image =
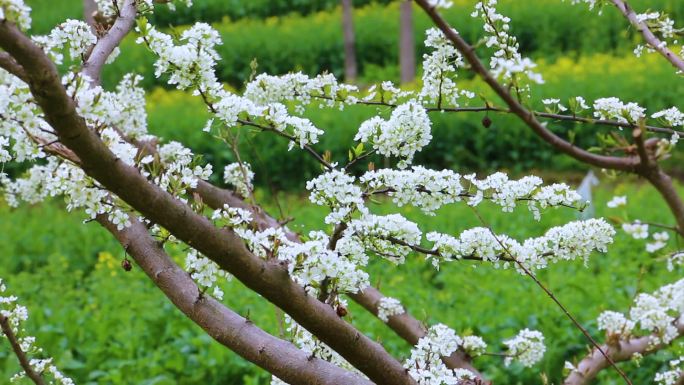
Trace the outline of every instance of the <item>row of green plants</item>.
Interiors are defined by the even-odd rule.
[[[222,59],[218,64],[217,73],[220,79],[236,87],[241,87],[252,72],[251,62],[256,59],[261,72],[280,74],[296,69],[312,75],[327,71],[341,77],[344,72],[344,56],[340,8],[306,16],[294,15],[263,20],[245,19],[234,22],[221,22],[214,25],[221,33],[223,44],[217,48]],[[501,12],[512,17],[512,32],[518,35],[522,51],[538,59],[552,60],[562,55],[577,56],[584,54],[604,52],[631,52],[638,40],[617,10],[607,7],[601,15],[582,6],[556,0],[544,0],[525,2],[507,0],[500,3]],[[356,46],[360,73],[367,75],[377,74],[377,67],[395,66],[398,62],[399,4],[395,2],[389,5],[373,4],[357,9],[354,14],[354,26],[356,33]],[[110,86],[116,83],[123,73],[134,72],[144,75],[146,87],[165,84],[163,80],[155,79],[152,64],[155,59],[146,48],[135,43],[131,35],[121,46],[123,54],[105,71],[104,84]],[[481,22],[470,17],[475,0],[464,0],[444,12],[447,19],[468,41],[475,42],[483,35]],[[649,8],[667,10],[680,20],[684,19],[684,3],[676,0],[638,0],[632,5],[637,9],[644,10]],[[433,25],[421,9],[415,8],[414,32],[418,58],[422,57],[424,32]]]
[[[470,170],[487,171],[502,169],[517,173],[532,169],[562,171],[583,170],[585,166],[558,152],[542,141],[514,116],[490,113],[491,126],[483,127],[484,113],[433,113],[433,139],[426,149],[417,155],[417,163],[436,168],[448,168],[463,172]],[[634,101],[646,107],[650,113],[677,104],[677,96],[684,92],[673,69],[657,55],[615,57],[607,55],[591,55],[578,60],[563,58],[551,63],[540,63],[540,71],[544,74],[546,83],[535,87],[529,103],[539,109],[543,108],[540,99],[556,97],[564,101],[582,94],[590,103],[597,98],[621,95],[625,101]],[[148,101],[150,128],[153,133],[166,139],[182,141],[214,165],[218,179],[225,164],[235,161],[229,147],[201,130],[209,116],[200,98],[176,91],[170,91],[159,88],[151,92]],[[250,163],[255,171],[257,185],[290,190],[300,189],[306,181],[320,173],[320,165],[310,156],[297,148],[288,151],[286,140],[275,135],[242,128],[240,146],[242,158]],[[348,151],[354,145],[353,138],[362,122],[380,111],[386,118],[390,113],[389,109],[366,106],[351,106],[341,112],[334,109],[309,108],[305,115],[326,132],[314,147],[321,153],[330,150],[333,161],[343,164],[347,161]],[[587,148],[598,144],[597,136],[609,132],[606,127],[568,123],[549,122],[550,128],[567,138],[573,135],[577,144]],[[484,85],[474,80],[462,80],[462,88],[479,90],[479,96],[472,101],[472,105],[483,105],[482,98],[501,106]],[[372,161],[381,167],[386,160],[375,157]],[[682,160],[678,158],[668,161],[673,165]]]
[[[130,273],[120,267],[125,253],[97,223],[82,224],[82,213],[67,214],[60,202],[48,202],[42,205],[11,210],[0,204],[0,215],[13,219],[0,222],[0,276],[29,309],[30,317],[27,327],[60,368],[82,385],[195,385],[268,385],[269,376],[211,339],[176,309],[135,265]],[[538,329],[546,336],[548,350],[544,361],[530,370],[515,366],[504,368],[499,357],[478,358],[478,366],[494,368],[486,373],[497,384],[542,384],[541,373],[546,373],[552,383],[561,383],[563,361],[585,354],[587,342],[534,283],[516,272],[462,262],[443,264],[438,272],[422,256],[412,255],[404,266],[394,267],[375,257],[369,269],[373,280],[388,295],[401,299],[417,318],[429,324],[444,322],[462,334],[474,333],[482,336],[490,345],[489,352],[503,351],[500,342],[526,327]],[[611,309],[625,311],[637,290],[650,291],[676,278],[676,272],[667,273],[663,262],[641,251],[644,245],[622,234],[607,254],[594,254],[585,268],[581,262],[561,263],[539,273],[539,277],[595,337],[601,338],[595,320],[600,311]],[[574,219],[577,214],[569,209],[552,210],[536,223],[525,208],[504,215],[498,208],[484,203],[478,210],[495,231],[507,233],[519,239],[543,234],[547,228]],[[613,186],[609,181],[595,192],[597,215],[614,215],[604,204],[615,194],[629,194],[631,214],[648,221],[669,223],[668,210],[652,189],[630,183]],[[226,304],[276,336],[280,334],[277,311],[272,306],[234,280],[224,285]],[[464,203],[443,208],[436,217],[427,217],[407,207],[400,212],[418,223],[424,231],[437,230],[454,234],[481,223]],[[399,360],[407,357],[410,347],[361,308],[351,304],[348,318],[372,338],[382,342]],[[280,203],[285,215],[296,218],[289,226],[298,231],[320,229],[326,209],[310,206],[303,196],[280,195]],[[641,370],[629,365],[624,367],[634,383],[651,383],[650,376],[670,357],[664,352],[644,360]],[[0,340],[0,383],[20,369],[5,343]],[[370,209],[379,214],[394,212],[390,204],[373,205]],[[617,377],[607,369],[598,383],[613,383]],[[273,198],[259,189],[257,199],[272,202]],[[174,254],[182,265],[182,253]],[[272,203],[269,211],[276,212]]]
[[[175,10],[163,4],[156,4],[154,13],[150,17],[153,22],[163,26],[190,24],[198,21],[211,22],[236,20],[244,18],[252,18],[261,19],[269,17],[295,13],[303,15],[332,9],[339,5],[339,0],[195,0],[190,8],[176,2]],[[79,0],[27,0],[26,3],[32,7],[33,28],[32,32],[41,34],[48,32],[57,24],[68,18],[81,18],[83,14],[83,2]],[[353,4],[356,8],[373,2],[378,3],[388,3],[392,0],[354,0]]]

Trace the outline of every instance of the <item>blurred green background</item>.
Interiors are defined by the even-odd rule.
[[[250,384],[267,384],[270,376],[211,340],[171,305],[138,268],[127,274],[119,267],[125,252],[95,223],[82,224],[82,215],[66,213],[62,202],[56,201],[12,210],[0,202],[0,276],[30,310],[29,330],[34,331],[40,344],[78,384]],[[542,363],[528,370],[514,365],[505,369],[498,358],[481,358],[476,362],[496,384],[542,384],[546,375],[551,383],[561,382],[563,362],[581,356],[587,345],[582,336],[530,280],[515,273],[467,263],[447,264],[438,273],[417,254],[396,270],[383,261],[373,261],[369,272],[385,293],[400,299],[412,313],[427,323],[444,322],[460,333],[482,334],[493,352],[501,350],[501,342],[523,328],[535,328],[545,333],[548,351]],[[610,96],[638,102],[652,111],[678,104],[684,84],[667,62],[652,54],[636,59],[631,51],[639,40],[614,9],[606,8],[602,15],[556,0],[500,0],[500,11],[512,18],[512,32],[518,36],[523,53],[536,60],[547,83],[534,89],[530,103],[538,106],[541,98],[554,97],[564,100],[581,94],[588,100]],[[295,69],[313,75],[325,71],[343,75],[341,12],[337,0],[197,0],[190,10],[180,6],[174,14],[161,7],[151,19],[161,27],[181,28],[198,20],[211,22],[222,34],[218,76],[239,91],[251,74],[250,64],[255,58],[261,71],[279,75]],[[434,114],[433,141],[417,158],[417,162],[431,167],[480,172],[503,170],[516,175],[533,172],[548,179],[577,181],[588,169],[542,143],[513,117],[489,114],[493,126],[484,129],[481,114]],[[594,336],[600,336],[594,319],[603,309],[626,310],[637,290],[652,290],[678,277],[666,270],[661,256],[644,253],[642,244],[620,233],[607,254],[594,254],[586,268],[580,262],[559,264],[538,274]],[[200,99],[171,89],[153,75],[153,56],[130,35],[121,46],[122,54],[105,72],[104,85],[111,89],[127,71],[142,74],[147,89],[150,131],[167,139],[182,141],[219,170],[234,159],[225,145],[201,131],[208,117]],[[318,165],[273,135],[251,133],[241,145],[242,154],[256,172],[257,196],[272,212],[296,218],[290,227],[302,232],[320,228],[325,211],[311,206],[302,191],[305,182],[320,171]],[[396,1],[355,1],[354,19],[361,87],[383,80],[398,81],[399,8]],[[611,196],[629,194],[628,217],[657,222],[672,223],[668,210],[655,191],[637,179],[603,179],[595,194],[596,216],[624,214],[604,209]],[[360,123],[379,111],[370,107],[349,107],[343,112],[313,108],[305,114],[326,132],[316,149],[331,151],[334,160],[343,162]],[[480,212],[495,230],[520,238],[542,235],[547,228],[577,218],[571,210],[552,210],[536,223],[525,209],[506,215],[485,203]],[[225,284],[225,303],[266,330],[278,335],[277,313],[272,306],[234,281]],[[407,207],[399,211],[421,225],[422,230],[455,233],[480,224],[469,208],[457,204],[443,209],[437,217],[426,217]],[[66,18],[82,18],[80,0],[30,0],[34,18],[32,32],[41,35]],[[349,317],[368,335],[381,341],[397,357],[407,357],[410,347],[366,312],[352,305]],[[480,23],[469,16],[475,0],[460,0],[444,16],[471,42],[482,36]],[[634,383],[650,383],[654,372],[671,356],[664,351],[644,361],[641,368],[623,365]],[[633,0],[636,10],[656,9],[668,11],[676,21],[684,18],[684,2],[677,0]],[[579,145],[591,146],[605,129],[569,124],[552,124],[558,132],[574,131]],[[430,21],[417,8],[413,10],[417,63],[424,52],[422,42]],[[0,350],[0,379],[8,379],[19,367],[5,347]],[[461,87],[475,90],[484,98],[495,100],[483,85],[464,72]],[[673,156],[665,166],[680,174],[681,156]],[[611,371],[603,371],[600,384],[620,383]],[[386,202],[372,206],[376,213],[388,213],[396,209]],[[418,80],[406,88],[419,88]]]

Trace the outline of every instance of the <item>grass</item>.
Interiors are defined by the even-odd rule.
[[[125,274],[119,265],[124,252],[95,224],[81,224],[79,214],[65,214],[58,202],[16,209],[0,208],[0,215],[13,220],[0,222],[0,232],[5,239],[0,244],[0,272],[10,287],[30,309],[29,328],[60,365],[81,384],[220,384],[267,384],[267,375],[214,342],[176,310],[138,269]],[[492,351],[500,351],[502,341],[525,327],[541,330],[546,335],[548,352],[542,364],[527,370],[514,366],[505,370],[498,359],[487,357],[476,361],[496,383],[517,384],[540,384],[542,372],[558,383],[564,361],[582,354],[587,343],[560,311],[529,278],[510,270],[498,270],[482,264],[457,262],[446,264],[437,272],[422,256],[414,255],[404,265],[396,267],[382,260],[374,260],[369,267],[372,279],[386,294],[400,299],[414,315],[428,324],[445,323],[463,334],[473,333],[484,336]],[[643,252],[643,244],[619,233],[608,254],[594,254],[585,268],[581,262],[561,263],[539,272],[539,277],[595,336],[599,336],[595,322],[596,316],[605,309],[624,311],[637,291],[649,291],[676,279],[676,274],[667,272],[663,261]],[[575,219],[577,214],[569,209],[551,210],[537,223],[524,208],[507,215],[492,205],[484,204],[477,210],[496,231],[521,239],[540,235],[550,227]],[[606,183],[596,191],[596,214],[601,217],[614,215],[604,204],[615,194],[627,194],[629,198],[629,216],[666,223],[670,221],[668,210],[650,187],[635,183]],[[226,304],[272,333],[279,334],[274,307],[247,290],[237,281],[225,284]],[[427,217],[410,208],[403,208],[398,211],[419,224],[424,232],[435,230],[456,234],[467,228],[481,224],[465,204],[455,204],[441,210],[436,217]],[[405,357],[410,347],[369,314],[352,304],[349,319],[372,338],[379,340],[397,357]],[[282,195],[280,199],[285,215],[295,217],[291,227],[298,231],[318,229],[326,210],[309,205],[305,197]],[[662,354],[645,362],[640,370],[624,366],[636,383],[645,383],[667,355]],[[8,378],[17,368],[14,358],[3,351],[0,355],[0,378]],[[372,206],[375,213],[391,213],[394,209],[390,203]],[[616,377],[606,370],[604,382],[612,383]],[[273,201],[260,191],[259,196],[266,201]]]

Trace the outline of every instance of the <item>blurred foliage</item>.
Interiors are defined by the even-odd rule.
[[[215,342],[177,310],[137,267],[127,274],[120,266],[124,253],[97,224],[80,225],[81,214],[66,214],[62,203],[54,202],[11,210],[0,206],[0,214],[13,220],[0,222],[0,234],[7,238],[0,242],[0,275],[30,311],[29,330],[63,370],[81,385],[268,384],[268,375]],[[582,355],[588,345],[583,337],[530,279],[515,272],[464,262],[444,264],[438,272],[422,256],[413,255],[404,266],[395,267],[375,257],[369,269],[373,282],[380,285],[384,293],[400,299],[417,318],[429,324],[441,322],[453,327],[460,333],[472,332],[483,336],[494,353],[502,350],[501,341],[514,335],[521,327],[537,328],[545,334],[548,352],[542,363],[528,370],[516,365],[504,370],[499,359],[492,357],[478,359],[477,366],[491,368],[486,372],[496,384],[541,384],[540,373],[546,373],[553,382],[560,383],[562,362]],[[663,261],[644,252],[642,243],[620,233],[607,254],[594,254],[585,268],[580,261],[560,263],[538,273],[539,277],[596,337],[601,337],[594,320],[605,309],[625,311],[637,290],[649,291],[676,279],[676,273],[667,272]],[[547,228],[573,219],[578,214],[568,209],[551,210],[537,223],[523,206],[511,214],[503,214],[498,207],[485,203],[478,210],[495,231],[508,234],[519,239],[541,235]],[[668,211],[653,189],[632,183],[614,185],[606,180],[596,193],[597,215],[615,215],[604,204],[615,194],[629,194],[629,214],[645,220],[668,223],[670,219]],[[224,284],[226,304],[275,335],[279,335],[277,316],[272,306],[234,280]],[[424,231],[438,230],[455,234],[469,227],[481,225],[469,207],[461,203],[443,208],[436,217],[427,217],[406,206],[398,211],[418,223]],[[349,319],[370,337],[381,341],[395,356],[404,359],[411,348],[365,310],[351,304]],[[284,214],[296,218],[290,226],[297,231],[305,232],[319,227],[326,210],[309,205],[305,198],[289,195],[279,197]],[[644,360],[640,369],[624,365],[634,383],[649,383],[654,372],[670,356],[664,352]],[[0,350],[0,378],[7,379],[18,370],[16,359],[3,344]],[[390,203],[371,206],[373,212],[381,214],[396,210]],[[611,370],[605,370],[601,383],[610,384],[618,379]],[[259,201],[273,201],[271,194],[257,191]],[[22,247],[12,239],[33,239],[33,243]],[[182,256],[176,252],[177,261],[182,264]]]
[[[274,74],[282,74],[294,70],[313,75],[326,71],[342,77],[344,70],[343,44],[340,9],[317,13],[305,17],[296,14],[263,20],[245,19],[234,22],[226,21],[213,25],[221,33],[223,44],[217,48],[221,58],[217,68],[218,78],[240,88],[251,74],[250,62],[255,58],[259,65],[259,71]],[[518,35],[522,51],[536,59],[552,60],[560,56],[576,57],[580,54],[599,53],[631,52],[637,41],[626,22],[616,10],[607,7],[601,16],[583,6],[576,6],[556,0],[539,0],[532,2],[502,0],[499,8],[503,14],[511,17],[512,32]],[[379,67],[395,66],[398,62],[398,44],[399,16],[398,3],[388,5],[374,4],[355,10],[354,25],[356,32],[356,46],[359,70],[367,78]],[[155,59],[146,48],[135,43],[132,35],[122,43],[122,55],[106,69],[103,79],[105,85],[113,86],[126,72],[137,72],[145,76],[143,84],[147,87],[165,84],[163,80],[155,79],[152,64]],[[475,42],[483,35],[481,21],[469,17],[475,0],[462,0],[451,9],[444,11],[446,19],[470,42]],[[673,0],[637,0],[632,4],[637,10],[650,8],[668,10],[679,20],[684,19],[684,2]],[[433,25],[420,9],[414,11],[414,32],[418,58],[422,57],[425,31]],[[397,71],[391,77],[373,78],[373,80],[398,80]]]
[[[432,113],[433,127],[433,140],[417,157],[417,163],[436,168],[448,168],[463,172],[475,170],[486,171],[505,169],[518,173],[537,168],[560,171],[581,170],[587,168],[541,141],[529,128],[521,124],[516,116],[490,113],[491,127],[485,129],[481,123],[484,113]],[[569,98],[579,95],[586,97],[589,102],[597,98],[618,95],[626,101],[634,101],[648,108],[651,113],[675,104],[684,90],[684,85],[666,61],[656,55],[616,57],[602,54],[583,56],[578,60],[561,58],[551,63],[540,61],[539,69],[544,75],[546,84],[535,86],[529,104],[542,110],[541,98],[558,97],[566,104]],[[228,147],[201,130],[209,116],[200,99],[181,92],[155,89],[149,98],[148,109],[151,132],[166,139],[181,141],[200,154],[215,166],[215,177],[219,179],[224,165],[234,161]],[[311,157],[297,148],[288,152],[286,140],[270,133],[262,133],[250,128],[241,128],[242,132],[240,144],[242,157],[250,163],[255,171],[257,185],[292,190],[301,189],[305,181],[320,173],[320,165]],[[388,116],[391,111],[368,106],[351,106],[342,111],[312,107],[304,114],[326,133],[315,147],[319,152],[330,151],[334,161],[344,164],[347,160],[348,149],[354,145],[353,138],[362,122],[377,113]],[[609,132],[606,127],[583,124],[550,122],[549,127],[560,135],[567,138],[573,130],[578,145],[589,147],[597,144],[596,134]],[[483,84],[476,80],[463,79],[461,88],[476,90],[480,95],[470,104],[483,106],[482,97],[496,105],[502,105]],[[665,162],[666,167],[676,167],[682,160],[680,156]],[[377,157],[369,159],[380,165],[385,164],[383,159]]]

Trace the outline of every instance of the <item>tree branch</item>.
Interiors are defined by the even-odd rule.
[[[23,81],[27,83],[27,78],[24,70],[22,66],[17,63],[7,52],[0,52],[0,68],[3,68],[11,74],[17,77]]]
[[[640,32],[647,44],[659,53],[675,67],[680,71],[684,72],[684,59],[672,52],[665,43],[660,40],[650,29],[645,22],[639,22],[636,14],[634,11],[625,0],[611,0],[611,1],[637,31]]]
[[[1,314],[0,317],[0,327],[10,343],[11,347],[27,377],[36,385],[45,385],[46,383],[39,373],[35,372],[31,365],[29,360],[22,348],[12,328],[9,323],[9,319]]]
[[[261,367],[289,384],[348,384],[371,385],[369,381],[349,371],[339,368],[324,360],[313,358],[290,343],[275,337],[267,333],[211,297],[203,294],[186,271],[179,267],[149,234],[146,227],[137,218],[131,218],[131,226],[121,231],[102,215],[96,219],[104,227],[123,245],[126,251],[175,306],[199,326],[210,336],[242,357]]]
[[[386,323],[396,334],[412,345],[416,345],[419,339],[427,335],[427,330],[423,324],[408,313],[408,311],[401,314],[391,316]],[[373,315],[378,316],[378,306],[380,301],[384,296],[380,291],[372,287],[368,287],[361,292],[347,295]],[[448,357],[442,357],[442,360],[446,366],[452,369],[461,368],[469,370],[473,373],[482,381],[484,381],[482,374],[472,365],[471,360],[460,348]]]
[[[648,355],[657,351],[667,346],[662,344],[655,346],[650,346],[652,335],[626,340],[622,340],[615,344],[606,344],[601,347],[614,362],[626,361],[631,359],[634,354]],[[610,366],[605,357],[597,350],[593,349],[591,353],[587,356],[577,365],[577,369],[572,371],[562,384],[566,385],[586,385],[590,384],[600,371]],[[679,337],[684,336],[684,320],[680,320],[677,325]]]
[[[76,111],[74,102],[66,93],[55,66],[40,49],[11,23],[0,21],[0,46],[12,55],[26,70],[31,91],[45,115],[46,120],[56,131],[61,141],[80,158],[85,172],[148,218],[166,228],[179,239],[213,260],[223,269],[232,274],[243,283],[289,314],[293,319],[333,349],[377,384],[416,384],[401,365],[379,344],[371,340],[339,317],[331,307],[306,294],[305,290],[291,280],[285,267],[275,261],[266,261],[258,258],[247,250],[242,240],[233,232],[217,228],[206,218],[193,212],[189,206],[148,181],[138,170],[121,162],[87,126],[84,120]]]
[[[120,14],[112,26],[104,36],[100,38],[94,46],[87,60],[84,64],[82,70],[83,74],[88,76],[94,83],[99,84],[101,75],[102,68],[109,56],[133,27],[135,23],[135,18],[137,13],[136,0],[126,0],[120,10]]]
[[[598,167],[624,171],[633,171],[638,163],[638,158],[623,158],[593,154],[576,146],[555,134],[542,125],[531,111],[527,110],[507,89],[496,80],[486,68],[477,56],[473,48],[456,32],[450,26],[427,0],[416,0],[433,21],[464,57],[471,67],[509,107],[510,111],[516,115],[534,131],[537,135],[560,151],[578,160]]]

